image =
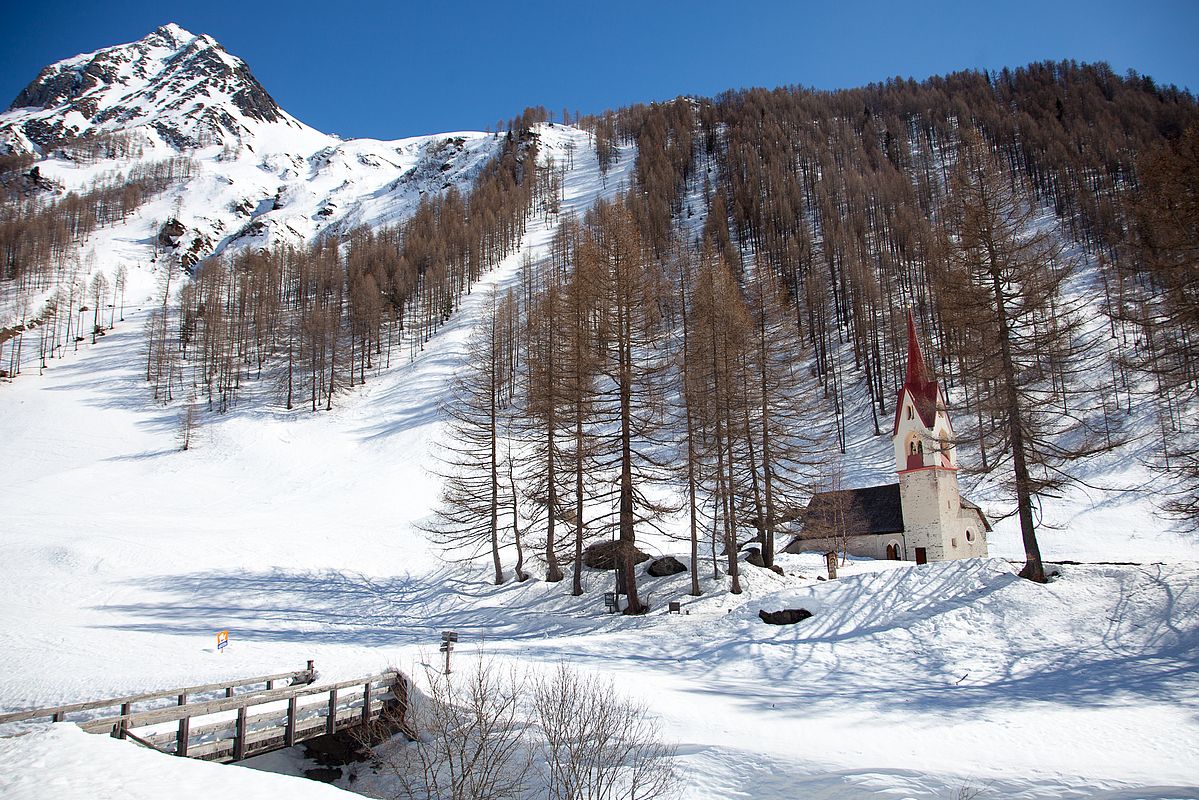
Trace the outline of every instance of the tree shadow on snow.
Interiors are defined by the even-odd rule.
[[[220,620],[220,627],[235,627],[241,639],[263,642],[301,642],[379,647],[428,642],[445,629],[453,629],[471,641],[540,639],[595,628],[591,620],[562,614],[559,588],[534,581],[519,584],[512,580],[498,587],[448,566],[431,575],[383,577],[333,570],[210,571],[135,579],[129,583],[155,594],[153,602],[104,606],[105,612],[122,614],[127,620],[104,627],[112,629],[175,635],[207,635]]]
[[[1047,703],[1097,707],[1148,700],[1199,709],[1199,580],[1163,577],[1162,568],[1112,569],[1098,590],[1112,593],[1103,606],[1104,624],[1076,617],[1069,598],[1010,575],[980,577],[978,587],[964,593],[952,584],[950,570],[937,575],[923,569],[896,571],[897,579],[882,586],[853,576],[812,589],[809,598],[817,616],[793,626],[766,626],[745,613],[725,627],[715,623],[695,637],[655,636],[639,638],[633,660],[680,676],[687,693],[734,699],[758,713],[803,715],[849,707],[872,706],[880,711],[920,711],[969,712],[991,707]],[[1022,603],[1044,603],[1056,628],[1037,630],[1020,612]],[[563,658],[602,661],[604,654],[560,645]]]

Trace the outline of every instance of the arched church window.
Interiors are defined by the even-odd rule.
[[[910,453],[913,455],[917,454],[917,442],[913,441],[910,446]]]
[[[923,454],[924,453],[923,442],[920,442],[917,447],[917,452],[921,454]]]
[[[907,406],[907,413],[906,415],[908,420],[914,419],[913,418],[913,410],[911,406]]]
[[[967,542],[974,542],[974,534],[972,530],[967,529],[965,534]]]

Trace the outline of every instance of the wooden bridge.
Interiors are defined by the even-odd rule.
[[[385,716],[390,724],[404,728],[408,707],[408,680],[398,670],[330,684],[315,685],[314,661],[304,670],[103,700],[0,714],[0,725],[44,718],[57,722],[68,721],[68,716],[83,717],[73,721],[88,733],[107,733],[168,754],[219,762],[230,762],[288,747],[313,738],[364,725]],[[89,713],[120,709],[117,714],[105,716]]]

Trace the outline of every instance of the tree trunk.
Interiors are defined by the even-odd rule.
[[[637,592],[635,568],[635,553],[636,549],[634,523],[631,434],[632,420],[631,394],[632,360],[630,323],[628,319],[629,310],[622,310],[620,314],[619,351],[620,367],[619,386],[621,454],[619,507],[619,532],[621,560],[625,578],[625,585],[628,601],[624,614],[643,614],[647,609],[641,604]]]
[[[1020,403],[1015,381],[1015,371],[1011,350],[1009,323],[1007,318],[1006,299],[1002,284],[996,253],[989,247],[989,256],[991,260],[991,272],[999,332],[1000,353],[1005,387],[1005,398],[1011,442],[1017,502],[1022,538],[1026,554],[1026,563],[1019,575],[1040,584],[1047,581],[1035,532],[1032,514],[1031,481],[1027,465]]]
[[[490,449],[490,485],[491,489],[489,529],[493,564],[495,575],[494,581],[497,586],[505,581],[500,557],[498,531],[499,493],[499,473],[497,447],[498,429],[497,418],[498,392],[497,373],[498,368],[494,338],[491,344],[491,358],[489,403]]]

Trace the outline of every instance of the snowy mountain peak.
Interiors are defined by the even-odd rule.
[[[282,111],[240,58],[228,54],[220,44],[207,35],[196,35],[171,22],[138,41],[79,55],[48,66],[15,99],[7,113],[0,117],[0,144],[17,151],[44,150],[60,142],[85,135],[121,131],[135,131],[179,149],[243,143],[263,125],[278,123],[307,132],[315,133]]]

